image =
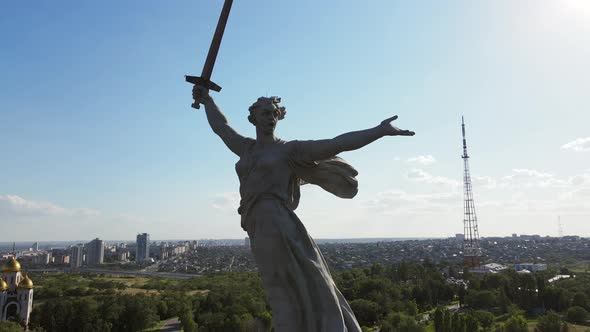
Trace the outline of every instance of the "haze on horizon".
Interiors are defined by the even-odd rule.
[[[261,95],[281,95],[288,114],[277,126],[277,134],[285,140],[330,138],[344,132],[371,127],[394,114],[399,115],[396,126],[416,131],[416,137],[385,138],[361,150],[341,155],[359,171],[359,194],[352,200],[339,199],[314,186],[304,185],[298,214],[313,238],[444,237],[463,232],[462,205],[461,115],[465,116],[472,180],[481,237],[521,234],[558,235],[558,217],[565,233],[590,237],[590,95],[590,2],[581,0],[472,2],[468,1],[404,3],[380,0],[363,3],[345,0],[337,7],[309,0],[290,3],[261,0],[234,2],[212,79],[224,88],[213,95],[235,129],[252,138],[255,129],[246,119],[248,106]],[[199,3],[186,0],[166,4],[156,1],[80,3],[74,1],[6,4],[0,14],[0,37],[4,42],[0,58],[0,242],[132,238],[146,231],[153,238],[243,238],[247,234],[240,228],[238,182],[234,169],[236,158],[210,130],[203,112],[191,109],[191,87],[182,76],[200,74],[223,1]]]

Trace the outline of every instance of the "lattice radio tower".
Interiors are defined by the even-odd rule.
[[[463,248],[464,264],[469,267],[478,267],[480,264],[480,259],[482,255],[482,252],[479,241],[479,236],[477,220],[475,209],[468,161],[469,157],[467,152],[467,148],[465,134],[465,126],[463,116],[462,118],[463,153],[462,158],[464,162],[464,239]]]

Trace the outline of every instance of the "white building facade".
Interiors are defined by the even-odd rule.
[[[83,260],[83,248],[81,245],[71,246],[71,248],[70,265],[72,269],[76,269],[82,266]]]
[[[13,256],[6,265],[2,268],[2,275],[0,281],[0,321],[12,320],[17,322],[27,329],[33,305],[33,282],[28,276],[21,273],[21,267],[19,262]]]

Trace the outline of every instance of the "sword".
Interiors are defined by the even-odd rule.
[[[185,76],[185,81],[195,85],[199,85],[218,92],[222,89],[220,86],[210,80],[215,62],[227,21],[233,0],[225,0],[219,19],[208,53],[202,72],[201,77],[191,76]],[[195,102],[191,106],[196,109],[200,108],[200,104]]]

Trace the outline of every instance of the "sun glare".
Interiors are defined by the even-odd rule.
[[[590,0],[564,0],[565,5],[571,10],[575,11],[576,13],[586,15],[590,15]]]

